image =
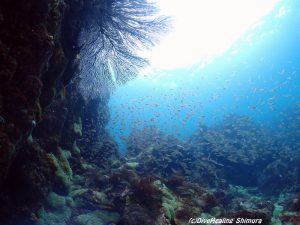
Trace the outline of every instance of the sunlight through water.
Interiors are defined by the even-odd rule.
[[[277,0],[244,0],[246,1],[234,0],[223,1],[215,0],[188,0],[184,1],[178,0],[162,0],[158,2],[163,14],[170,15],[173,21],[170,33],[163,38],[161,42],[153,51],[148,54],[151,62],[152,68],[165,69],[173,69],[180,68],[192,65],[196,63],[201,64],[206,64],[212,60],[212,58],[223,53],[236,41],[243,36],[247,30],[260,25],[262,17],[272,10],[279,1]],[[280,14],[284,14],[284,9],[281,9]]]

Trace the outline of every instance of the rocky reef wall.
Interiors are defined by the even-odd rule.
[[[116,144],[105,130],[109,117],[107,106],[109,91],[105,90],[112,81],[106,82],[102,76],[96,78],[98,91],[104,95],[90,98],[81,94],[86,87],[79,88],[81,82],[80,69],[86,70],[80,64],[83,60],[88,66],[84,77],[94,76],[93,63],[89,62],[90,50],[94,53],[101,53],[100,49],[90,49],[90,45],[85,45],[85,37],[81,36],[83,29],[87,33],[92,31],[90,24],[97,27],[95,35],[100,34],[103,29],[120,28],[119,24],[106,22],[111,20],[106,11],[112,9],[112,1],[89,0],[4,0],[0,2],[0,203],[0,218],[1,224],[10,225],[25,224],[64,224],[73,214],[74,219],[80,212],[72,202],[74,197],[71,193],[99,180],[97,170],[101,169],[103,173],[111,174],[112,166],[118,168],[123,160],[118,153]],[[113,66],[119,71],[135,71],[146,63],[145,59],[137,57],[133,51],[135,44],[122,42],[118,52],[119,56]],[[139,23],[141,35],[134,28],[133,38],[141,44],[148,47],[153,45],[155,32],[165,28],[163,20],[154,20],[150,23],[140,18],[143,23]],[[151,14],[156,14],[156,8],[145,1],[135,1],[129,4],[114,4],[114,16],[119,17],[120,7],[125,7],[141,17],[140,9]],[[107,39],[106,54],[116,47],[108,44],[117,36],[101,35]],[[116,78],[117,83],[123,83],[132,78],[118,73]],[[101,66],[103,73],[111,79],[107,65],[102,62]],[[127,22],[121,31],[132,35],[132,30],[126,30],[133,26]],[[48,210],[59,208],[58,214],[48,213]],[[129,60],[135,59],[136,66],[130,65]],[[97,23],[105,21],[105,26]],[[128,48],[123,52],[123,44]],[[96,180],[91,182],[90,175]],[[95,83],[93,79],[87,83]],[[98,42],[103,39],[97,37]],[[133,15],[129,12],[128,18]],[[71,214],[70,208],[74,209]]]
[[[65,0],[2,0],[0,4],[0,158],[0,211],[1,224],[32,224],[35,219],[31,214],[45,202],[49,192],[54,191],[61,194],[69,193],[72,182],[72,173],[71,164],[76,171],[76,165],[80,160],[80,146],[84,146],[87,139],[93,141],[104,133],[103,127],[108,118],[105,100],[86,100],[78,93],[79,51],[77,43],[81,27],[80,21],[84,7],[87,1]],[[68,160],[68,153],[73,151],[73,158]],[[83,138],[83,130],[87,132]]]
[[[54,82],[62,74],[66,61],[61,44],[60,28],[65,8],[64,2],[60,1],[43,1],[39,2],[31,1],[1,1],[1,63],[1,101],[0,105],[1,123],[1,184],[8,175],[10,164],[25,140],[29,136],[31,131],[42,118],[43,107],[47,106],[55,95],[46,89],[55,90]],[[54,81],[48,86],[47,82],[42,81],[48,79]],[[58,73],[50,73],[50,68],[52,70],[56,69]]]

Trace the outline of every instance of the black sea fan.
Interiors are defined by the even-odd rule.
[[[83,80],[87,77],[90,79],[87,83],[83,81],[85,91],[94,94],[103,88],[112,87],[118,84],[123,84],[136,76],[140,68],[148,64],[146,59],[137,53],[142,49],[152,47],[158,40],[159,34],[163,33],[167,31],[169,18],[159,15],[159,11],[155,3],[149,0],[92,0],[85,7],[84,13],[83,28],[80,43],[82,47],[81,54],[81,68]]]

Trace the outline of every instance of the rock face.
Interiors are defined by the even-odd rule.
[[[65,6],[64,2],[60,1],[39,1],[41,2],[29,1],[1,1],[1,32],[0,36],[1,60],[0,78],[1,94],[0,113],[3,120],[1,128],[1,170],[2,174],[1,179],[6,178],[12,158],[14,157],[25,138],[30,135],[31,130],[41,119],[42,110],[41,103],[41,99],[45,98],[45,91],[46,86],[43,82],[43,80],[51,77],[54,81],[61,75],[59,73],[47,74],[50,67],[58,69],[62,73],[62,68],[65,63],[65,57],[60,42],[60,37],[59,32]],[[48,99],[47,104],[51,103],[51,98]]]
[[[2,0],[0,4],[0,129],[0,201],[4,204],[0,205],[0,220],[5,224],[18,224],[19,219],[24,224],[31,221],[30,215],[33,209],[38,209],[50,190],[67,193],[71,175],[69,163],[66,159],[60,146],[63,141],[63,130],[70,133],[72,129],[65,129],[64,125],[74,124],[79,119],[77,115],[68,118],[68,112],[73,109],[71,105],[72,96],[77,94],[70,86],[67,93],[66,85],[76,76],[76,56],[78,52],[76,45],[79,28],[74,25],[80,19],[78,11],[82,5],[78,4],[69,4],[73,1],[55,0],[43,0],[39,1],[31,0]],[[79,135],[76,128],[73,134],[65,137],[73,144]]]
[[[99,10],[103,12],[111,1],[69,0],[2,0],[0,4],[0,174],[0,218],[1,224],[52,224],[63,223],[71,217],[72,198],[67,198],[75,185],[85,186],[80,177],[87,170],[95,167],[102,169],[106,172],[110,170],[111,165],[118,166],[122,160],[118,154],[116,144],[109,136],[105,130],[108,119],[107,103],[109,92],[105,90],[108,85],[101,85],[100,92],[106,93],[100,97],[95,96],[91,99],[81,95],[79,91],[80,79],[79,75],[82,47],[80,43],[80,32],[88,27],[84,18],[92,16],[99,27],[97,19],[105,17],[98,14]],[[49,205],[49,192],[67,199],[65,205],[57,210],[57,214],[47,212]],[[97,174],[95,183],[102,184],[107,182],[107,177]],[[101,75],[97,80],[100,84],[105,84]],[[153,28],[151,23],[144,23],[150,28],[149,35]],[[88,214],[77,218],[86,218],[95,214]],[[85,45],[85,53],[89,53],[89,49]],[[148,36],[143,37],[152,44],[152,40],[148,40]],[[94,163],[93,167],[87,163]],[[140,12],[138,7],[135,12]]]

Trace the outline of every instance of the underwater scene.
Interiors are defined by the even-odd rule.
[[[225,51],[212,59],[208,63],[196,64],[186,67],[146,71],[149,73],[117,89],[112,95],[109,102],[110,118],[108,128],[112,137],[117,140],[120,151],[127,161],[126,167],[133,169],[140,178],[151,177],[151,183],[157,188],[162,190],[162,205],[165,217],[173,224],[199,223],[204,224],[230,224],[230,222],[218,221],[213,219],[235,218],[237,224],[247,224],[260,223],[255,219],[262,219],[262,224],[300,224],[300,209],[299,196],[300,160],[299,156],[300,138],[300,29],[299,2],[291,2],[287,1],[278,6],[266,15],[257,26],[251,28]],[[250,219],[238,223],[237,218]]]
[[[300,0],[185,0],[2,0],[0,7],[0,225],[178,225],[199,224],[212,225],[225,224],[300,225]]]

